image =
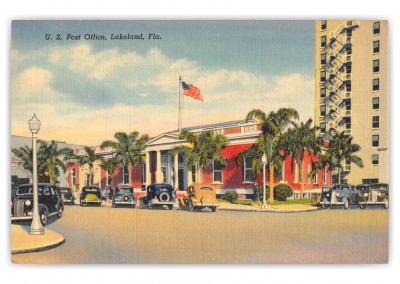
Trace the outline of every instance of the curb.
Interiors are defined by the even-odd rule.
[[[56,243],[45,246],[33,248],[21,249],[13,250],[12,249],[11,254],[18,254],[27,253],[38,252],[52,249],[53,248],[57,247],[66,242],[65,241],[64,237],[63,239]]]
[[[49,229],[46,229],[44,235],[38,235],[36,236],[30,235],[25,226],[15,225],[11,225],[11,254],[16,254],[36,252],[52,249],[59,246],[65,242],[64,236]]]

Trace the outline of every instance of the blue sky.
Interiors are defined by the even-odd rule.
[[[314,21],[14,21],[12,25],[12,51],[11,74],[12,86],[11,109],[12,135],[27,135],[26,122],[35,110],[42,123],[42,138],[60,140],[70,143],[94,145],[112,137],[115,132],[137,130],[152,136],[177,128],[178,92],[178,77],[182,76],[183,80],[200,88],[204,99],[204,103],[188,98],[183,99],[183,127],[187,126],[241,119],[253,108],[261,108],[266,112],[289,106],[298,109],[303,120],[313,117],[314,101]],[[111,40],[111,34],[128,34],[144,34],[145,40]],[[85,34],[104,35],[107,40],[84,40]],[[80,40],[66,40],[67,34],[80,35]],[[147,39],[149,33],[158,34],[162,39]],[[45,34],[51,34],[53,40],[45,40]],[[64,40],[55,40],[58,33]]]

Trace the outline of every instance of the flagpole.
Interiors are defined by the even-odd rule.
[[[181,83],[182,78],[183,77],[179,76],[179,84],[178,88],[179,92],[178,91],[179,95],[179,103],[178,120],[178,131],[181,132],[181,122],[182,124],[181,119],[181,93],[180,95]]]

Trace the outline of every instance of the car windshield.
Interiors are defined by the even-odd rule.
[[[208,191],[212,191],[212,188],[208,187],[201,187],[201,190]]]
[[[32,185],[23,185],[18,188],[17,194],[22,195],[34,194],[33,193],[33,189]],[[38,194],[41,195],[43,191],[44,186],[42,186],[38,185]]]
[[[133,187],[117,187],[116,189],[116,193],[133,193]]]
[[[322,192],[329,192],[330,190],[330,188],[328,187],[323,187],[322,190]]]

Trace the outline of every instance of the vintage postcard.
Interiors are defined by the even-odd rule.
[[[388,22],[384,20],[356,20],[284,21],[144,21],[38,21],[18,20],[11,23],[11,261],[16,264],[361,264],[389,263],[389,83]]]

